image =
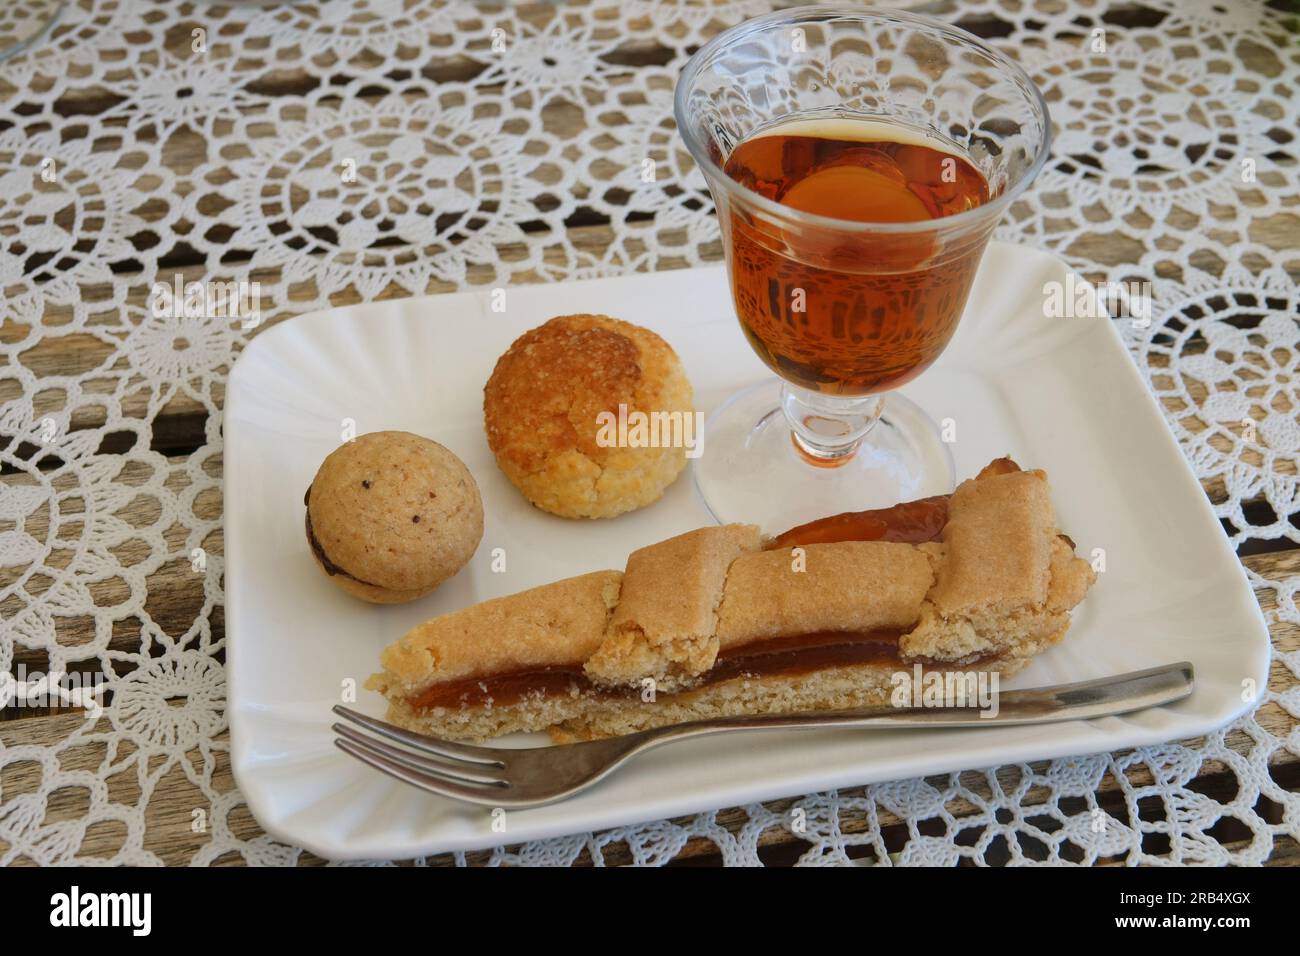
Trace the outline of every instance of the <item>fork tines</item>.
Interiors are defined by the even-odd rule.
[[[336,704],[333,712],[369,732],[337,722],[332,728],[339,738],[334,741],[340,749],[366,764],[402,781],[434,794],[487,805],[500,804],[510,788],[502,751],[457,743],[414,733]],[[397,746],[380,737],[403,745]]]

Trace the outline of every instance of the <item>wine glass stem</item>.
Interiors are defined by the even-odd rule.
[[[847,461],[855,454],[866,435],[879,419],[883,409],[884,397],[880,395],[845,397],[825,394],[783,382],[782,395],[782,409],[791,427],[795,443],[803,454],[817,463],[830,466]]]

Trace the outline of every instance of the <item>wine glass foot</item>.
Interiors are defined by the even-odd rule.
[[[790,426],[782,409],[782,384],[774,377],[733,395],[705,421],[701,454],[692,464],[695,483],[713,517],[721,523],[741,522],[758,524],[766,533],[776,534],[801,523],[839,513],[886,507],[899,502],[953,491],[955,472],[950,446],[942,440],[940,429],[919,406],[897,393],[887,394],[881,416],[853,454],[832,466],[814,464],[797,449]]]

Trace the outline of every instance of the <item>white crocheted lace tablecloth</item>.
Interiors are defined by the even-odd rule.
[[[97,722],[70,707],[37,712],[0,708],[0,862],[296,863],[308,856],[259,832],[230,776],[224,708],[221,418],[224,376],[250,334],[234,322],[156,318],[146,303],[152,285],[176,279],[258,280],[267,320],[371,298],[682,267],[719,259],[709,194],[676,139],[670,106],[675,79],[692,50],[721,28],[771,8],[759,0],[602,0],[560,5],[374,0],[224,6],[193,0],[69,0],[55,31],[0,66],[0,704],[13,704],[21,668],[103,674],[112,700]],[[1052,160],[1000,231],[1003,238],[1055,251],[1093,281],[1150,282],[1155,312],[1148,328],[1122,321],[1124,335],[1246,564],[1274,634],[1272,681],[1255,712],[1207,738],[1125,752],[897,782],[472,854],[471,862],[662,862],[703,847],[728,863],[755,863],[775,845],[803,863],[1004,861],[1263,862],[1283,835],[1300,840],[1300,656],[1298,483],[1300,396],[1300,42],[1296,16],[1251,0],[979,0],[938,7],[1023,63],[1046,94],[1056,129]],[[361,174],[344,186],[329,168],[354,159]],[[653,183],[627,173],[648,157],[658,164]],[[442,211],[434,218],[413,209],[412,195]],[[0,43],[16,6],[3,4]]]

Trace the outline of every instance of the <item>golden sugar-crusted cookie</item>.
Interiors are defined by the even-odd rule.
[[[499,359],[485,387],[484,409],[487,440],[504,475],[538,508],[568,518],[611,517],[655,502],[686,466],[686,448],[671,439],[686,437],[684,419],[693,414],[692,389],[676,354],[660,336],[643,328],[604,315],[559,316],[519,337]],[[683,424],[676,434],[660,427],[658,446],[634,446],[638,435],[620,445],[618,434],[601,415],[619,417],[621,405],[632,423],[636,414],[674,415]],[[660,417],[660,425],[671,424],[672,419]]]

